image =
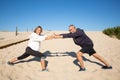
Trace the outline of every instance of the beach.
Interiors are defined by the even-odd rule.
[[[120,55],[120,40],[119,40],[115,38],[111,38],[100,31],[86,31],[86,33],[92,40],[94,44],[94,48],[98,54],[99,54],[103,57],[112,65],[113,69],[107,70],[102,69],[100,68],[104,65],[99,61],[94,58],[95,57],[90,56],[87,54],[83,54],[83,58],[86,70],[86,71],[79,72],[79,66],[80,66],[77,59],[75,53],[81,49],[82,48],[74,44],[73,40],[71,38],[63,39],[55,39],[43,41],[41,44],[40,52],[41,52],[46,55],[46,65],[49,71],[50,72],[41,72],[41,67],[40,63],[36,57],[31,56],[27,58],[16,62],[14,66],[11,66],[7,64],[7,61],[14,57],[20,56],[20,55],[24,53],[25,49],[27,46],[28,41],[26,41],[19,43],[0,49],[0,80],[120,80]],[[0,32],[0,42],[1,44],[6,41],[9,41],[17,39],[27,39],[31,32],[22,32],[17,35],[16,37],[14,32]],[[43,31],[43,34],[48,35],[50,35],[54,33],[67,33],[67,31]]]

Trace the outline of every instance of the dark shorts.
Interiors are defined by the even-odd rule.
[[[85,45],[87,46],[83,46],[81,50],[80,51],[80,52],[89,54],[89,56],[93,55],[95,52],[96,54],[96,52],[93,47],[92,45]]]

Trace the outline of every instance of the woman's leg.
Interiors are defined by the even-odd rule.
[[[21,56],[13,58],[10,60],[9,61],[10,63],[14,63],[15,61],[23,59],[31,55],[29,54],[25,53],[21,55]]]
[[[30,54],[33,56],[41,58],[40,59],[41,67],[43,71],[46,70],[45,60],[45,56],[41,53],[37,51],[32,50],[32,52]]]
[[[30,52],[30,51],[29,47],[27,47],[25,53],[24,52],[21,56],[13,58],[7,62],[9,63],[7,64],[11,64],[18,60],[24,59],[25,58],[31,55],[29,54]]]
[[[42,58],[40,62],[41,64],[42,70],[45,70],[46,69],[45,64],[45,60],[43,59]]]
[[[14,59],[13,57],[10,61],[9,59],[9,62],[13,63],[18,60],[16,56]]]

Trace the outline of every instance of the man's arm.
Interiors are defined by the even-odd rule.
[[[71,38],[75,36],[70,33],[65,33],[67,34],[55,34],[55,36],[53,37],[58,38]]]

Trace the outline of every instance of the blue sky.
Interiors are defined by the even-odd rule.
[[[75,26],[88,31],[101,31],[105,29],[105,28],[112,27],[120,25],[120,0],[0,0],[0,30],[15,31],[15,27],[18,26],[18,30],[21,31],[26,31],[28,27],[28,30],[33,30],[36,26],[40,25],[42,26],[44,30],[67,30],[69,25],[72,24],[76,25]]]

